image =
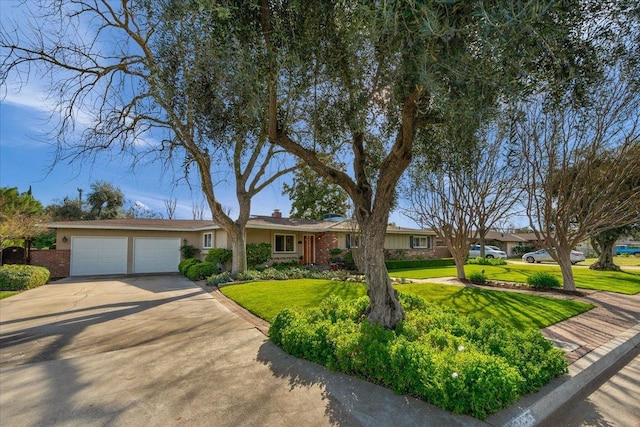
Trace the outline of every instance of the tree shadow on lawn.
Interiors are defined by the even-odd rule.
[[[457,292],[440,300],[439,302],[452,308],[459,312],[479,318],[492,318],[508,326],[513,326],[521,330],[532,328],[540,329],[583,312],[577,309],[571,310],[566,306],[566,300],[556,300],[548,298],[513,292],[484,290],[473,287],[463,287]]]

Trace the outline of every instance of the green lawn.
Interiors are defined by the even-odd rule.
[[[615,256],[614,258],[614,262],[616,265],[624,267],[625,266],[639,266],[640,268],[640,257],[632,256]],[[586,262],[590,264],[596,261],[595,260],[589,259],[587,259]]]
[[[399,291],[417,295],[429,301],[445,305],[463,313],[479,318],[492,318],[521,330],[532,328],[542,328],[591,309],[592,305],[573,301],[509,292],[435,284],[403,284],[395,286]],[[222,287],[221,292],[261,318],[272,322],[278,312],[287,307],[296,307],[304,309],[315,307],[328,295],[335,294],[345,299],[357,298],[366,294],[365,286],[361,284],[310,279],[298,280],[254,282],[238,285]]]
[[[608,291],[632,295],[640,292],[640,271],[607,272],[591,270],[585,267],[573,267],[575,283],[578,288]],[[509,264],[502,266],[465,265],[465,271],[467,275],[473,272],[485,270],[485,274],[489,280],[494,280],[524,283],[529,275],[535,272],[544,271],[551,273],[562,280],[560,269],[558,265],[546,265]],[[401,270],[390,271],[390,276],[413,279],[421,279],[456,276],[455,266],[447,267]]]
[[[10,291],[0,291],[0,299],[3,299],[17,294],[20,292]]]

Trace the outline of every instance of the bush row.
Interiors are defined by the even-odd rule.
[[[34,288],[46,284],[50,278],[50,273],[48,269],[43,267],[27,265],[2,265],[0,268],[0,291],[19,291]]]
[[[412,260],[406,260],[388,261],[385,263],[388,270],[404,269],[411,268],[419,268],[438,267],[455,265],[455,261],[451,258],[443,258],[441,259],[436,259]]]
[[[468,259],[466,263],[468,264],[487,265],[492,265],[496,266],[505,265],[507,264],[506,260],[501,258],[491,258],[475,257],[477,258],[472,258]]]
[[[567,372],[567,363],[561,350],[556,349],[536,330],[521,332],[505,327],[492,320],[478,320],[437,305],[429,305],[418,297],[401,294],[400,298],[407,313],[406,318],[394,332],[366,321],[364,313],[368,303],[367,296],[354,301],[343,301],[335,296],[328,297],[318,308],[302,312],[290,309],[283,310],[276,317],[270,329],[270,339],[288,353],[390,388],[397,392],[420,398],[453,412],[467,414],[482,419],[515,401],[520,395],[537,390],[555,377]]]

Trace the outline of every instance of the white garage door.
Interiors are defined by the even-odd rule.
[[[128,239],[125,237],[72,237],[71,246],[71,276],[90,275],[127,274],[127,245]]]
[[[134,273],[156,273],[177,272],[180,259],[180,239],[176,238],[134,238]]]

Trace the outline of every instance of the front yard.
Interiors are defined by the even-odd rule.
[[[540,329],[591,309],[592,305],[571,300],[552,298],[526,294],[439,284],[424,283],[422,284],[399,284],[395,286],[398,291],[419,296],[425,300],[449,307],[462,314],[467,314],[479,319],[493,318],[506,325],[522,330],[533,328]],[[308,279],[282,281],[263,281],[222,287],[221,292],[264,320],[272,322],[278,312],[286,308],[299,308],[304,310],[317,307],[328,295],[336,295],[345,300],[357,298],[367,294],[364,284],[326,280]]]
[[[632,295],[640,292],[640,270],[629,270],[621,272],[595,271],[576,265],[573,270],[576,287],[584,289],[600,290]],[[483,270],[488,280],[525,283],[528,276],[535,272],[545,271],[563,280],[559,266],[550,264],[536,265],[510,263],[502,266],[480,265],[465,265],[466,275]],[[444,267],[389,271],[392,277],[412,279],[426,279],[457,276],[455,266]]]

